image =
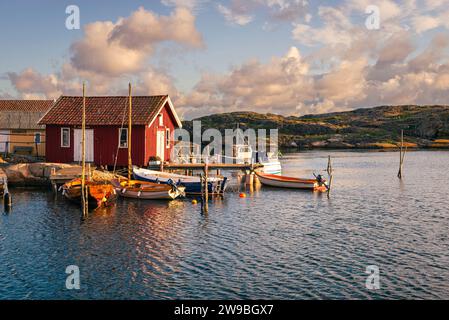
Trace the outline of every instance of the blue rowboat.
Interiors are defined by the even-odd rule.
[[[201,194],[202,190],[202,185],[200,177],[196,177],[174,174],[151,170],[139,168],[133,168],[133,175],[135,180],[145,181],[150,182],[164,184],[176,184],[185,187],[185,193],[192,195]],[[228,182],[227,178],[210,177],[212,178],[208,178],[208,190],[209,194],[221,194],[225,192]]]

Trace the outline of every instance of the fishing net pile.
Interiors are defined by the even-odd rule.
[[[123,179],[123,176],[122,176],[105,171],[94,170],[92,173],[92,180],[96,182],[109,182],[113,180],[118,179],[120,180]]]

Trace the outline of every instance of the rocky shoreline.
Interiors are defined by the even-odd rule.
[[[53,171],[57,172],[66,169],[72,172],[79,172],[79,176],[81,173],[81,167],[77,165],[52,163],[45,163],[41,162],[39,163],[28,163],[12,164],[8,166],[3,165],[0,169],[0,175],[4,174],[7,178],[8,186],[13,187],[51,187],[51,182],[50,178]],[[111,173],[95,170],[91,173],[94,180],[108,181],[118,177]]]
[[[292,138],[280,136],[279,143],[281,149],[317,150],[322,149],[330,150],[334,149],[338,150],[342,149],[353,150],[396,150],[400,148],[400,142],[357,142],[347,141],[339,136],[337,136],[323,140],[309,139],[299,140]],[[404,146],[409,149],[432,150],[444,149],[449,150],[449,140],[437,140],[433,141],[429,140],[420,140],[422,141],[410,142],[404,142]]]
[[[62,164],[46,163],[22,163],[18,164],[12,164],[8,166],[5,166],[1,169],[6,176],[8,180],[8,185],[12,187],[51,187],[50,177],[52,169],[59,170],[65,168],[74,167],[71,165]]]

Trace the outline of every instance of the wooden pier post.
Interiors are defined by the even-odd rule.
[[[247,172],[246,175],[246,185],[251,186],[255,185],[254,184],[254,173],[250,172]]]
[[[407,152],[407,146],[404,151],[404,130],[401,130],[401,137],[400,156],[400,160],[398,176],[399,179],[402,179],[403,175],[403,166],[405,158],[406,150]]]
[[[51,183],[52,185],[52,189],[56,196],[58,192],[58,187],[56,182],[52,179],[51,178],[54,177],[55,177],[56,173],[56,168],[52,167],[50,171],[50,176]]]
[[[12,197],[8,190],[6,190],[3,197],[4,201],[4,210],[9,213],[12,207]]]
[[[204,210],[207,214],[208,210],[209,191],[208,189],[208,171],[209,169],[207,163],[206,163],[204,167],[204,196],[203,194],[204,200]]]
[[[332,190],[333,177],[333,173],[332,160],[330,154],[328,157],[328,161],[327,172],[329,177],[329,181],[327,190],[327,194],[328,198],[330,198],[331,188]]]

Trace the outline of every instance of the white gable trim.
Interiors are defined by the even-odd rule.
[[[167,103],[169,105],[171,113],[172,113],[179,128],[182,128],[182,123],[179,117],[176,112],[173,104],[169,96],[167,96],[167,97],[162,104],[162,105],[158,111],[155,116],[152,120],[149,125],[150,128],[158,118],[158,116],[161,112]]]

